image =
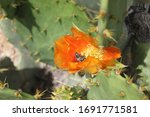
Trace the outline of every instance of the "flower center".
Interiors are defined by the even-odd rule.
[[[75,57],[78,62],[82,62],[85,58],[85,56],[83,56],[80,54],[76,52],[75,55]]]
[[[88,44],[86,49],[85,50],[81,52],[81,55],[86,57],[87,58],[89,56],[96,58],[100,60],[104,59],[103,58],[103,52],[102,48],[97,48],[94,46],[90,44]]]

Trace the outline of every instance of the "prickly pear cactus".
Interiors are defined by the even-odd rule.
[[[20,92],[19,91],[6,88],[4,89],[0,89],[0,96],[1,94],[0,99],[2,100],[6,100],[4,99],[9,100],[33,100],[34,98],[34,97],[26,93]]]
[[[122,34],[123,36],[123,27],[124,19],[126,11],[127,5],[127,0],[99,0],[100,6],[100,10],[97,16],[98,22],[98,27],[99,37],[100,35],[99,40],[101,45],[108,45],[110,41],[114,41],[116,44],[117,42],[115,41],[119,41],[120,41]],[[121,44],[120,42],[118,44],[118,46],[122,47],[124,43],[122,43],[126,40],[121,40]],[[114,4],[115,3],[117,4]]]
[[[3,52],[3,57],[8,57],[12,60],[14,64],[17,69],[29,68],[33,68],[36,67],[35,63],[33,59],[32,57],[31,59],[30,53],[25,48],[21,46],[21,40],[20,42],[21,38],[20,36],[16,31],[16,27],[14,26],[12,21],[6,18],[0,20],[0,35],[1,41],[0,39],[1,45],[0,43],[1,47],[1,51]]]
[[[87,31],[89,26],[88,19],[86,15],[83,11],[76,3],[71,0],[46,0],[45,2],[41,1],[34,0],[30,0],[28,1],[24,1],[19,4],[15,3],[17,4],[16,11],[15,15],[13,16],[12,23],[16,29],[15,31],[20,35],[21,39],[21,45],[28,49],[33,57],[38,61],[42,61],[53,64],[53,49],[54,41],[59,37],[64,34],[70,33],[69,32],[72,25],[76,25],[80,27],[82,29],[86,31]]]
[[[4,99],[3,100],[5,99],[10,100],[8,99],[13,100],[11,99],[16,100],[26,100],[24,99],[29,100],[33,100],[34,98],[34,97],[28,94],[23,92],[20,90],[13,90],[6,87],[8,84],[0,81],[0,99]]]
[[[131,79],[126,79],[117,74],[113,71],[110,72],[106,71],[102,71],[92,80],[99,82],[99,85],[94,86],[89,89],[88,95],[88,99],[94,99],[99,100],[97,99],[104,100],[134,100],[145,99],[145,96],[142,91],[140,91],[136,85],[131,82]]]
[[[144,1],[145,4],[150,0],[93,0],[91,3],[91,0],[44,0],[46,1],[38,0],[0,0],[0,72],[0,80],[8,82],[9,84],[9,88],[6,87],[7,84],[0,82],[0,99],[48,99],[61,100],[98,99],[128,100],[148,99],[142,91],[150,91],[150,76],[149,71],[150,67],[149,60],[149,43],[145,44],[141,43],[134,43],[130,49],[132,56],[132,63],[133,67],[142,70],[138,73],[139,79],[133,79],[126,75],[121,76],[122,71],[117,71],[119,66],[114,66],[110,69],[102,70],[96,74],[82,74],[78,75],[78,73],[70,74],[66,71],[61,70],[56,68],[53,61],[54,47],[55,40],[64,35],[69,34],[72,26],[75,25],[85,32],[88,32],[99,40],[99,45],[105,46],[114,45],[122,49],[128,44],[128,39],[124,24],[124,19],[127,14],[127,10],[130,4]],[[12,66],[8,65],[8,59],[8,58]],[[6,57],[6,61],[3,62],[4,57]],[[44,64],[45,68],[40,65]],[[27,92],[31,94],[24,93],[23,91]],[[23,90],[14,90],[14,89],[21,89]]]
[[[34,97],[26,93],[15,90],[10,89],[8,88],[3,88],[5,89],[0,89],[0,96],[1,94],[0,99],[2,100],[6,100],[4,99],[9,100],[33,100],[34,98]]]
[[[87,93],[88,92],[81,87],[75,86],[77,87],[69,87],[65,85],[61,85],[63,86],[56,88],[53,92],[52,97],[51,95],[51,99],[56,100],[82,100],[85,99],[83,100],[87,99],[86,95]]]

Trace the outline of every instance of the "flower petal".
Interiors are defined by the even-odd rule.
[[[93,74],[97,73],[100,69],[104,69],[108,67],[106,66],[111,66],[115,64],[115,60],[121,56],[120,50],[118,48],[114,47],[105,47],[107,48],[99,47],[98,45],[98,41],[85,33],[78,30],[78,29],[74,27],[71,29],[72,33],[72,34],[61,37],[57,40],[56,39],[54,50],[54,61],[57,67],[67,70],[72,73],[74,73],[80,71],[89,72],[87,73]],[[76,53],[78,53],[78,57],[84,57],[86,58],[81,60],[83,61],[81,61],[76,58]]]
[[[113,47],[108,47],[104,48],[103,60],[101,61],[102,67],[102,69],[104,69],[108,66],[114,66],[116,61],[116,59],[120,58],[121,57],[121,53],[119,48]]]
[[[103,59],[105,60],[109,60],[116,59],[121,57],[121,53],[119,48],[113,47],[107,47],[105,48],[104,49],[104,54]]]

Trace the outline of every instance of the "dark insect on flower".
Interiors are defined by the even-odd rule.
[[[84,59],[85,61],[85,56],[83,56],[76,52],[75,55],[77,61],[82,62]]]
[[[145,4],[141,3],[140,4],[131,6],[128,11],[129,12],[125,19],[125,23],[128,31],[128,37],[134,37],[132,38],[136,39],[136,41],[144,43],[145,42],[150,42],[150,8],[148,9],[148,13],[145,7]]]

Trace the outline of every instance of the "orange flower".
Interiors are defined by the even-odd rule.
[[[73,34],[67,35],[66,35],[60,38],[55,42],[54,55],[54,61],[57,67],[67,70],[72,73],[74,73],[80,71],[89,72],[87,73],[93,74],[97,73],[99,70],[107,68],[107,66],[111,66],[115,64],[115,59],[119,58],[121,55],[120,51],[118,48],[114,47],[99,47],[98,45],[98,41],[90,36],[78,30],[78,29],[74,27],[71,29],[72,33]]]

